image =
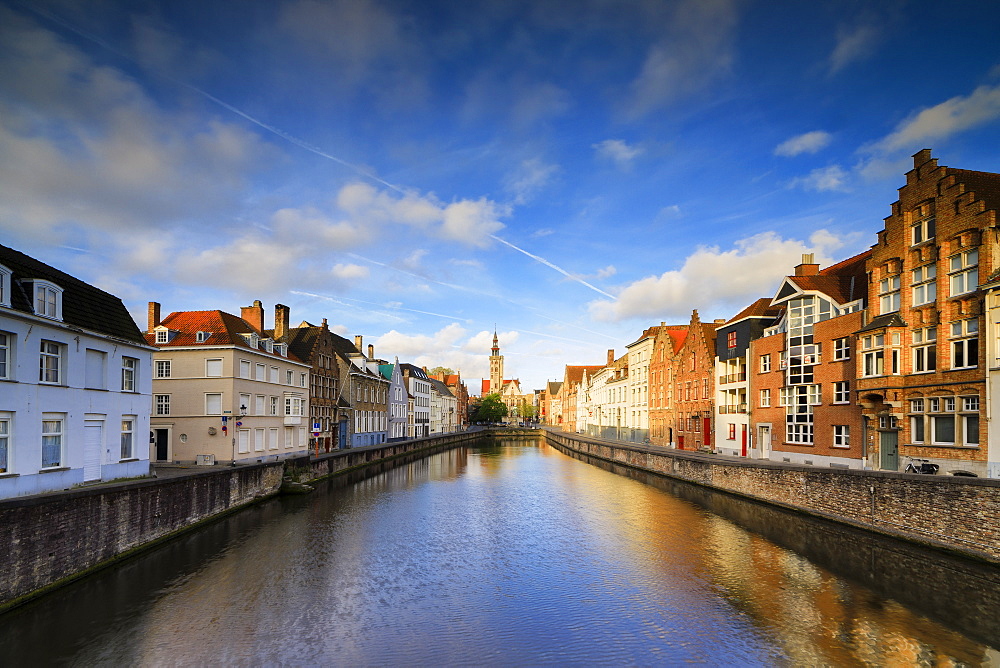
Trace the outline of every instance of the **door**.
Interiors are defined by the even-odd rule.
[[[894,471],[898,470],[899,463],[898,448],[898,432],[894,430],[892,431],[880,431],[880,466],[881,470],[889,470]]]
[[[748,425],[744,424],[741,427],[741,454],[744,458],[748,455]]]
[[[84,434],[84,482],[101,480],[101,453],[103,438],[103,421],[86,420]]]
[[[169,453],[167,451],[167,438],[170,433],[170,429],[153,429],[153,439],[156,449],[155,457],[157,462],[165,462]]]
[[[760,452],[761,459],[769,459],[771,446],[771,430],[769,425],[758,427]]]
[[[712,422],[712,418],[707,417],[703,419],[703,429],[704,445],[707,447],[712,447],[712,436],[711,432]]]

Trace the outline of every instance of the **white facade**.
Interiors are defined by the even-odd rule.
[[[647,330],[643,337],[627,346],[628,392],[628,406],[625,417],[625,423],[632,431],[633,440],[648,438],[649,428],[649,416],[648,412],[649,396],[649,368],[652,355],[655,336],[649,332],[656,330]]]
[[[986,312],[984,337],[986,344],[986,391],[985,414],[980,417],[985,420],[988,426],[987,439],[987,476],[991,478],[1000,478],[1000,421],[991,419],[1000,412],[1000,338],[1000,284],[995,283],[982,286],[987,291],[985,302]]]
[[[450,433],[457,430],[457,400],[448,388],[441,382],[430,378],[430,434]]]
[[[38,276],[23,276],[0,260],[0,499],[65,489],[85,483],[149,475],[149,438],[152,349],[141,341],[141,334],[117,299],[73,279],[72,287],[49,280],[29,280]],[[121,310],[114,317],[127,319],[136,332],[136,341],[100,332],[63,319],[63,310],[80,312],[70,300],[88,297],[90,290],[114,301]],[[14,288],[20,296],[32,296],[32,306],[15,303]]]

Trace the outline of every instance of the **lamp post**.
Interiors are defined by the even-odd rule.
[[[232,466],[236,466],[236,457],[238,430],[242,425],[242,421],[246,416],[247,410],[247,406],[241,404],[237,415],[233,416],[234,424],[234,433],[232,437],[232,442],[233,456],[231,464]],[[230,416],[223,416],[223,430],[226,431],[226,424]]]

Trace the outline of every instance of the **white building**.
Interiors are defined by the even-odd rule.
[[[651,327],[644,331],[640,338],[634,342],[626,346],[627,354],[628,384],[628,406],[626,416],[626,425],[629,429],[627,436],[630,440],[639,442],[649,439],[649,415],[648,411],[649,397],[649,369],[652,356],[655,337],[658,327]]]
[[[387,440],[402,440],[406,438],[407,416],[408,399],[405,381],[402,374],[397,356],[393,364],[383,364],[379,365],[380,374],[389,381],[387,406],[388,420]]]
[[[429,377],[430,391],[430,434],[450,433],[457,430],[457,402],[456,398],[444,383]]]
[[[151,350],[120,299],[12,249],[0,245],[0,499],[63,489],[85,483],[148,475],[150,469],[148,440],[151,402]]]
[[[987,476],[991,478],[1000,478],[1000,420],[991,419],[1000,412],[1000,276],[992,276],[992,280],[981,286],[986,294],[985,302],[986,314],[984,339],[986,343],[986,391],[985,412],[982,416],[987,425]]]
[[[430,432],[430,384],[427,374],[420,367],[407,363],[400,364],[409,397],[407,433],[407,438],[416,438],[427,436]]]

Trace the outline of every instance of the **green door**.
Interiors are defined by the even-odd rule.
[[[899,459],[898,450],[898,431],[880,431],[880,466],[881,470],[889,470],[894,471],[898,470]]]

